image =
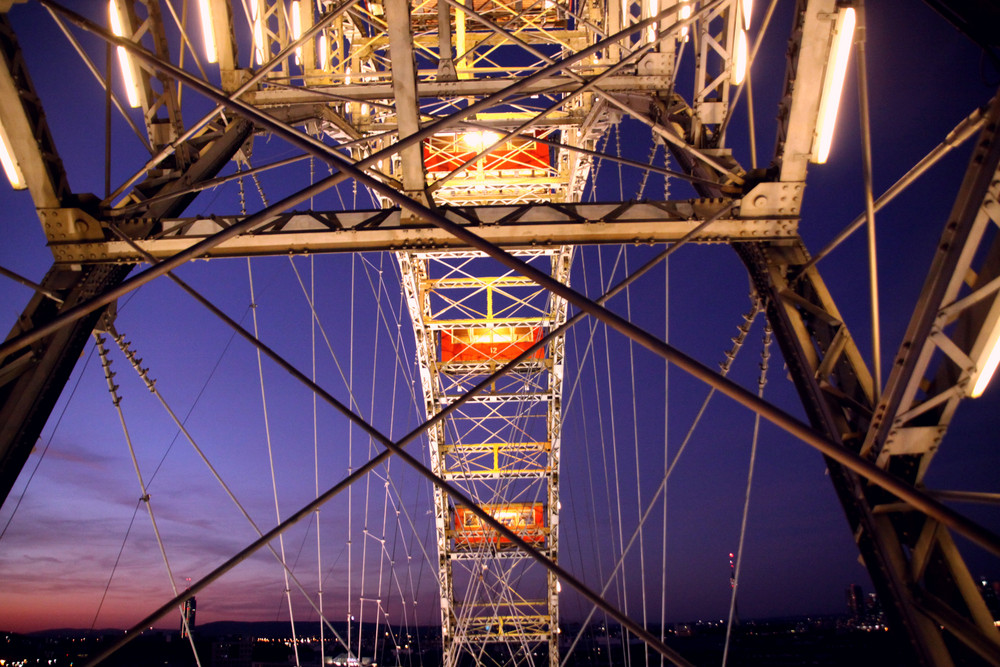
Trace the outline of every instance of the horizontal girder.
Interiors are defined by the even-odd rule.
[[[529,246],[555,246],[585,243],[667,243],[679,240],[730,202],[721,199],[656,202],[583,204],[535,204],[520,206],[465,207],[440,209],[450,219],[467,225],[483,238],[504,247]],[[399,209],[352,212],[313,212],[278,215],[251,232],[228,240],[207,251],[204,257],[224,257],[411,249],[418,250],[463,248],[462,242],[436,226],[424,224],[402,225]],[[732,215],[716,221],[689,240],[700,243],[724,243],[797,238],[798,217],[789,216],[745,217]],[[241,221],[242,216],[162,220],[164,232],[153,238],[135,240],[139,247],[156,258],[167,258]],[[127,241],[54,241],[50,244],[57,263],[77,264],[136,261],[143,259]],[[142,219],[118,224],[127,234],[129,227],[144,228]]]
[[[312,86],[305,88],[267,88],[246,94],[243,99],[257,107],[307,105],[328,102],[332,96],[360,101],[393,100],[392,83],[348,84],[328,87]],[[454,81],[420,81],[417,85],[418,98],[473,97],[493,94],[504,90],[511,82],[506,79],[469,79]],[[655,91],[664,89],[667,78],[663,76],[609,76],[602,80],[601,88],[606,91],[629,91],[644,90]],[[571,92],[580,87],[576,79],[564,76],[554,76],[546,79],[528,83],[520,92],[524,94],[549,94]]]

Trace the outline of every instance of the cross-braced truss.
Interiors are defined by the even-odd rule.
[[[432,470],[461,490],[496,519],[553,562],[558,562],[559,484],[564,337],[559,334],[531,353],[532,346],[566,321],[566,302],[511,271],[495,276],[496,262],[477,253],[398,253],[410,315],[414,325],[425,408],[429,418],[458,399],[465,403],[428,431]],[[545,645],[549,665],[558,662],[558,581],[526,558],[526,554],[471,512],[436,489],[434,494],[444,659],[446,665],[458,665],[464,653],[475,658],[501,643],[509,658],[534,662],[533,655],[539,644]],[[568,281],[572,249],[565,246],[554,249],[516,253],[563,283]],[[505,363],[517,360],[514,368],[470,401],[464,392]]]

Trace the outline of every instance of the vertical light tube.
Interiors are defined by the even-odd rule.
[[[746,75],[748,56],[748,44],[746,32],[741,26],[737,30],[737,35],[735,47],[733,53],[733,58],[731,74],[731,84],[738,85],[742,83]]]
[[[251,0],[251,15],[254,59],[257,65],[264,65],[264,44],[263,27],[261,13],[260,0]]]
[[[300,39],[302,33],[301,24],[301,5],[300,0],[293,0],[291,4],[291,28],[293,41]],[[295,51],[295,64],[302,64],[302,47],[297,47]]]
[[[324,71],[329,71],[330,60],[327,36],[327,32],[325,28],[320,34],[317,41],[317,57],[320,69]]]
[[[997,338],[990,349],[990,353],[984,362],[982,370],[978,371],[978,375],[973,385],[973,388],[970,394],[971,398],[978,398],[984,392],[997,368],[1000,361],[1000,338]]]
[[[829,155],[836,123],[837,115],[853,38],[856,19],[854,8],[847,7],[838,10],[830,55],[828,59],[823,88],[821,94],[813,161],[820,164],[825,163]]]
[[[126,90],[127,99],[130,107],[135,108],[139,107],[139,93],[133,63],[126,49],[117,45],[116,50]],[[109,0],[109,15],[112,32],[116,37],[126,37],[123,27],[123,17],[117,0]]]
[[[19,165],[16,160],[5,129],[0,126],[0,162],[8,180],[12,188],[16,190],[26,189],[26,183]]]
[[[646,29],[647,33],[647,42],[651,43],[655,41],[660,28],[659,24],[653,24]],[[648,0],[649,13],[649,17],[656,16],[659,12],[659,0]]]
[[[199,0],[198,4],[202,28],[206,59],[210,63],[214,63],[218,62],[218,52],[215,39],[214,26],[212,18],[212,12],[210,0]]]
[[[970,383],[969,396],[976,399],[984,392],[1000,363],[1000,302],[995,302],[989,311],[970,354],[971,360],[975,367],[969,381]]]
[[[679,20],[685,20],[690,18],[693,10],[689,0],[680,0],[681,4],[678,15]],[[680,31],[681,39],[680,41],[686,42],[689,38],[689,26],[683,26]]]

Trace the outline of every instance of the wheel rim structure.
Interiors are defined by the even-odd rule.
[[[560,664],[560,576],[560,481],[566,321],[585,312],[698,376],[696,363],[568,286],[576,245],[730,243],[736,250],[766,311],[812,429],[706,372],[701,377],[824,452],[834,486],[873,582],[917,665],[998,663],[1000,637],[952,533],[998,552],[1000,537],[952,513],[924,490],[926,472],[961,399],[976,392],[991,331],[999,327],[995,234],[1000,167],[1000,101],[985,105],[947,138],[944,151],[975,134],[975,150],[914,314],[884,386],[868,366],[798,232],[808,165],[818,159],[818,119],[835,63],[830,51],[856,15],[864,48],[864,3],[800,0],[786,10],[791,26],[774,157],[767,170],[739,163],[727,141],[746,78],[751,4],[738,0],[660,2],[395,0],[276,1],[184,3],[180,18],[171,2],[112,0],[114,35],[103,16],[82,16],[50,0],[40,0],[100,82],[106,77],[89,54],[115,52],[138,83],[132,96],[108,93],[107,108],[118,107],[151,156],[142,167],[112,184],[109,164],[105,199],[73,193],[14,31],[6,3],[0,22],[0,119],[11,169],[29,191],[56,261],[0,351],[0,482],[7,497],[93,328],[111,325],[116,298],[195,258],[380,250],[394,252],[415,344],[430,463],[433,497],[444,663]],[[669,150],[678,170],[639,164],[668,183],[691,182],[694,199],[599,204],[583,202],[600,163],[629,162],[601,146],[624,127],[638,127]],[[330,172],[301,190],[288,189],[257,212],[181,218],[202,191],[283,169],[307,158]],[[273,163],[253,166],[255,136],[268,134],[292,147],[293,157],[258,148]],[[372,204],[345,203],[339,185],[353,181]],[[339,210],[314,210],[311,201],[336,191]],[[202,35],[215,42],[211,66],[198,56]],[[466,392],[509,364],[474,396]],[[682,662],[652,637],[653,649]],[[220,176],[233,163],[243,173]],[[143,261],[153,266],[127,277]]]
[[[519,364],[499,385],[430,431],[432,470],[456,484],[554,562],[558,557],[559,473],[564,336],[555,336],[544,351]],[[487,260],[465,252],[444,253],[402,253],[398,255],[411,316],[415,326],[425,405],[429,416],[454,399],[464,384],[473,384],[496,370],[499,361],[510,361],[537,339],[566,322],[566,301],[548,295],[534,283],[515,276],[486,277],[472,267]],[[541,643],[546,644],[550,663],[558,663],[558,582],[551,573],[532,577],[524,554],[487,529],[463,508],[450,507],[446,496],[438,488],[434,492],[445,664],[456,664],[463,650],[480,659],[486,644],[501,642],[512,647],[505,659],[524,660]],[[560,282],[568,281],[571,247],[532,252]]]

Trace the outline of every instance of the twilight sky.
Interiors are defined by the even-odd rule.
[[[110,399],[97,355],[89,346],[0,516],[0,630],[27,631],[50,627],[128,627],[170,597],[171,586],[145,509],[121,424]],[[280,513],[286,517],[378,450],[327,406],[313,411],[312,396],[265,359],[260,375],[254,350],[167,280],[158,280],[119,301],[117,327],[133,344],[161,394],[260,528],[274,526],[275,509],[261,396],[263,378]],[[397,439],[423,420],[412,335],[391,254],[253,259],[217,260],[186,265],[178,274],[251,330],[250,302],[255,301],[260,337],[308,374],[314,357],[307,293],[312,283],[321,331],[315,344],[317,381],[342,401],[356,400],[358,412]],[[672,368],[666,392],[662,360],[586,320],[567,336],[567,384],[563,441],[561,563],[597,589],[663,475],[665,412],[668,456],[675,456],[708,390]],[[667,621],[724,618],[729,607],[728,553],[737,547],[753,431],[753,413],[715,396],[668,481],[666,574],[662,570],[662,512],[656,510],[643,534],[642,555],[628,558],[625,578],[608,595],[635,618],[658,619],[664,590]],[[300,524],[284,536],[286,558],[310,595],[321,581],[328,616],[393,622],[437,622],[430,488],[395,460],[322,509],[317,550],[315,522]],[[761,423],[742,570],[740,613],[745,618],[844,610],[844,588],[854,582],[871,589],[819,454],[766,423]],[[884,190],[995,91],[996,72],[982,67],[977,49],[919,2],[870,3],[868,33],[876,195]],[[116,348],[111,351],[124,417],[178,588],[197,579],[254,539],[256,534]],[[664,310],[665,272],[658,268],[610,306],[661,336],[668,318],[670,343],[714,368],[749,306],[746,272],[727,246],[686,247],[669,260],[669,319]],[[16,6],[11,15],[75,192],[103,192],[103,95],[39,6]],[[964,145],[878,216],[884,360],[894,355],[968,159]],[[810,250],[816,251],[863,209],[855,78],[849,75],[831,162],[811,169],[800,230]],[[980,400],[963,404],[926,481],[935,488],[995,491],[1000,390],[992,386]],[[288,618],[281,570],[266,551],[251,558],[199,596],[199,620]],[[38,281],[52,261],[29,196],[2,183],[0,265]],[[871,358],[864,239],[857,235],[819,266],[865,356]],[[792,2],[782,0],[753,73],[759,163],[769,161]],[[657,250],[648,247],[590,248],[577,252],[571,284],[595,297]],[[141,148],[120,118],[115,118],[113,183],[141,166]],[[598,175],[597,201],[636,197],[637,175],[606,163]],[[765,397],[796,415],[803,414],[774,344]],[[757,321],[732,373],[746,387],[756,387],[763,324]],[[649,157],[649,133],[629,122],[606,144],[640,160]],[[186,214],[239,213],[234,187],[203,193]],[[25,287],[1,279],[0,325],[9,329],[31,294]],[[263,185],[269,202],[309,182],[308,162]],[[749,165],[745,110],[732,123],[729,140],[740,163]],[[965,552],[972,574],[1000,578],[998,562],[970,546]],[[254,157],[261,162],[291,155],[279,138],[257,137]],[[337,208],[355,196],[349,185],[316,200],[316,210]],[[563,619],[581,619],[588,611],[569,591],[563,593]],[[998,531],[1000,516],[988,507],[963,507],[969,515]],[[295,618],[316,618],[299,593],[294,594]],[[685,184],[671,183],[671,198],[694,197]],[[662,197],[663,181],[651,178],[645,195]],[[248,207],[260,206],[255,187],[247,182]],[[186,90],[188,108],[205,106]],[[372,205],[364,193],[357,192],[358,208]],[[85,40],[101,64],[104,50]]]

